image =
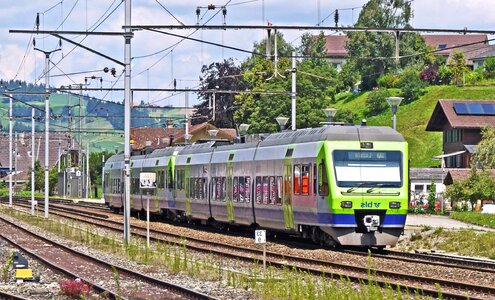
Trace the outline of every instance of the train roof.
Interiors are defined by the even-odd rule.
[[[176,151],[178,152],[182,150],[184,147],[177,146],[175,147],[170,147],[158,149],[155,150],[151,153],[147,155],[147,158],[154,158],[158,157],[169,156],[173,155]]]
[[[389,127],[361,126],[334,126],[330,125],[325,127],[304,129],[293,131],[275,133],[271,134],[259,143],[259,147],[265,147],[279,145],[304,143],[322,141],[388,141],[403,142],[404,138],[396,131]]]

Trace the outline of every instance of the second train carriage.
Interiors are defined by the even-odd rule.
[[[215,141],[181,147],[160,149],[146,156],[132,157],[132,178],[138,178],[140,171],[156,171],[158,187],[152,196],[154,200],[151,210],[192,219],[244,225],[253,225],[272,230],[296,233],[322,244],[334,244],[364,246],[383,246],[395,244],[404,227],[407,210],[408,180],[408,153],[407,144],[399,133],[387,127],[327,126],[325,127],[270,134],[264,141],[222,146],[217,146]],[[122,176],[117,169],[121,165],[114,163],[124,158],[118,156],[107,161],[104,176]],[[122,199],[120,194],[115,195],[107,185],[105,196],[108,205],[118,208],[123,204],[113,198]],[[134,191],[132,209],[143,209],[143,194],[132,185]]]

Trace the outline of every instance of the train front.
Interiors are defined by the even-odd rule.
[[[321,228],[341,245],[380,247],[395,245],[404,228],[407,213],[409,189],[408,180],[408,146],[401,135],[389,127],[363,127],[357,129],[357,138],[353,140],[325,142],[326,169],[328,176],[329,192],[326,201],[329,208],[329,225]]]

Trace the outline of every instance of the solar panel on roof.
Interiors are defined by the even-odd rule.
[[[495,115],[495,104],[489,103],[454,103],[454,109],[457,115]]]
[[[481,104],[482,107],[485,113],[491,115],[495,115],[495,105],[491,104]]]
[[[463,103],[454,103],[454,109],[457,115],[463,115],[468,114],[467,108],[465,104]]]

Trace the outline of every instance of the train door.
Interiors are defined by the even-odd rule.
[[[227,163],[226,174],[226,189],[227,193],[226,197],[226,201],[227,217],[228,221],[233,222],[235,221],[233,202],[232,196],[233,194],[233,163],[230,158],[231,154],[229,156],[229,162]]]
[[[292,185],[293,181],[292,174],[292,165],[290,159],[284,159],[284,184],[282,200],[282,204],[284,215],[284,224],[286,229],[294,229],[294,219],[292,201]]]
[[[186,216],[191,216],[191,198],[190,200],[192,186],[191,188],[190,171],[190,167],[189,163],[192,157],[188,157],[186,166],[185,167],[185,212]]]
[[[171,157],[170,157],[166,168],[167,176],[166,174],[167,182],[168,193],[165,193],[165,197],[166,205],[169,208],[175,208],[175,199],[176,195],[175,180],[174,176],[175,172],[174,167],[175,158]]]

